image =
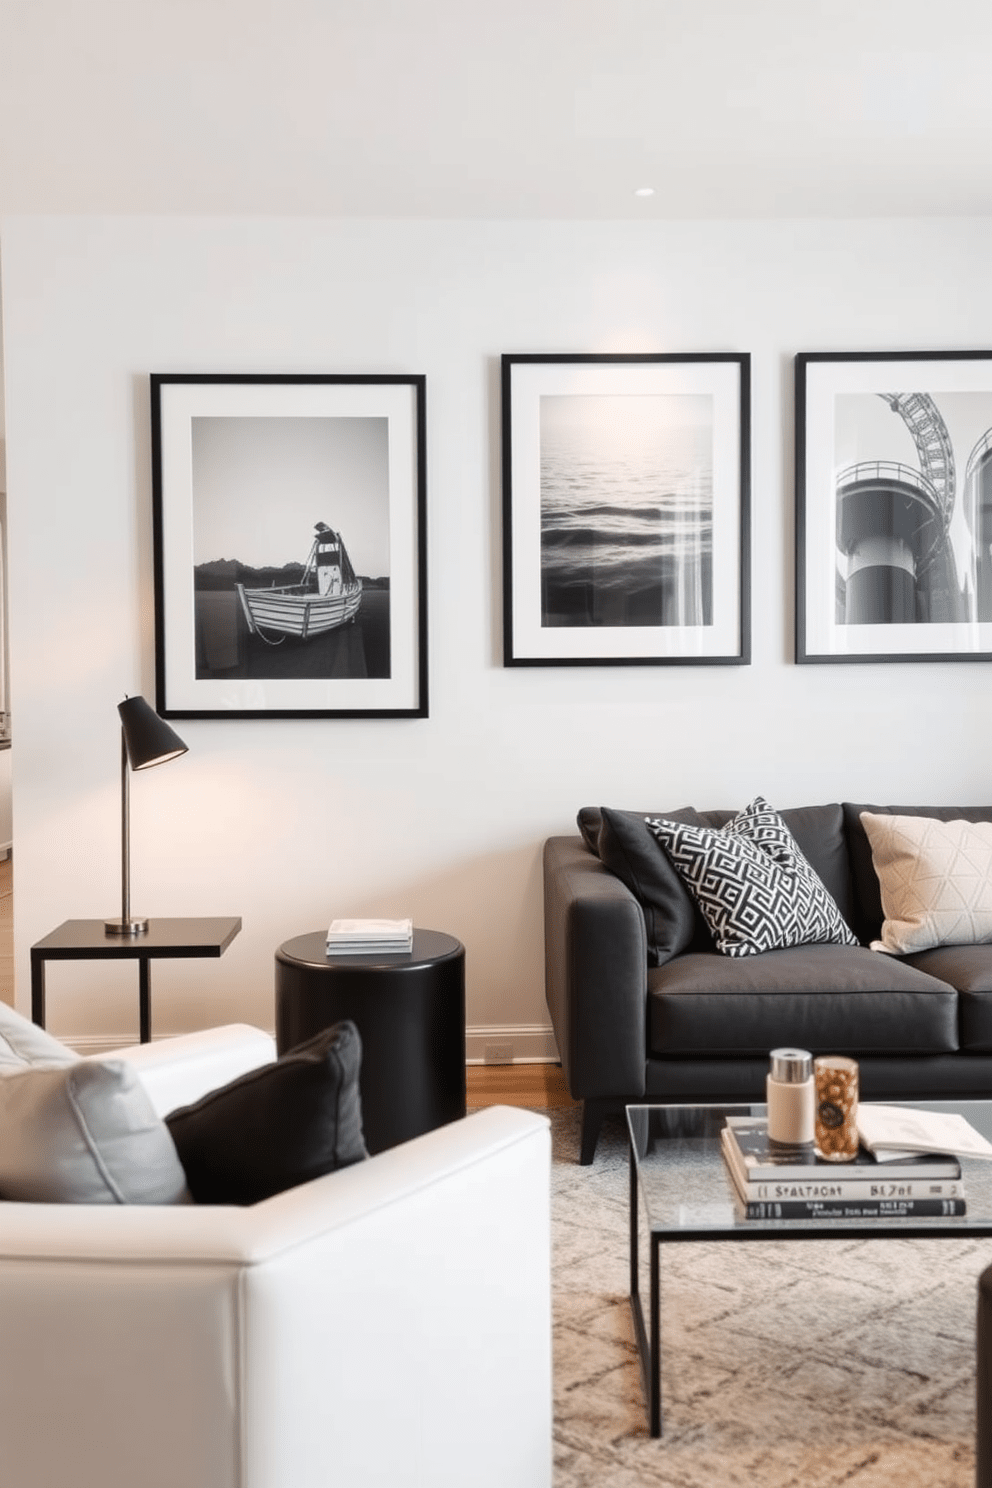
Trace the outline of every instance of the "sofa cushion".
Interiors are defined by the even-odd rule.
[[[871,847],[885,918],[879,940],[872,943],[873,949],[899,954],[913,953],[944,945],[984,944],[992,941],[992,822],[971,823],[960,819],[945,822],[932,818],[863,812],[861,818]]]
[[[76,1063],[80,1056],[56,1040],[44,1030],[0,1000],[0,1071],[8,1069],[21,1069],[40,1063],[63,1066]]]
[[[107,1204],[165,1204],[189,1201],[185,1177],[169,1130],[156,1113],[136,1071],[124,1060],[78,1060],[66,1065],[45,1064],[0,1073],[0,1198],[21,1202]]]
[[[866,944],[880,938],[884,918],[879,881],[873,864],[871,848],[865,829],[860,819],[862,813],[881,814],[931,818],[944,822],[960,819],[971,822],[992,822],[992,806],[967,807],[889,806],[866,803],[844,802],[842,808],[853,892],[853,904],[849,921],[858,937]]]
[[[359,1088],[361,1041],[355,1024],[345,1019],[268,1064],[251,1071],[166,1117],[195,1202],[211,1204],[251,1204],[367,1157],[362,1130]]]
[[[663,819],[649,819],[648,824],[697,901],[721,953],[735,958],[778,948],[820,942],[857,944],[834,902],[783,821],[762,797],[757,797],[722,829],[687,826]]]
[[[992,953],[987,945],[956,945],[935,948],[901,958],[902,962],[952,985],[958,992],[958,1023],[960,1048],[967,1051],[992,1051]]]
[[[811,944],[734,959],[711,953],[689,953],[648,972],[649,1006],[649,1050],[652,1055],[766,1056],[772,1047],[793,1046],[817,1052],[841,1052],[856,1057],[864,1053],[941,1053],[958,1048],[957,995],[953,986],[897,959],[878,955],[863,947]]]

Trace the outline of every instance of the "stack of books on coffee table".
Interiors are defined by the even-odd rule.
[[[355,955],[364,954],[408,954],[412,951],[413,928],[411,919],[390,920],[386,919],[336,919],[331,922],[327,935],[326,947],[329,954]]]
[[[817,1158],[811,1149],[781,1149],[770,1146],[764,1117],[729,1116],[721,1134],[723,1153],[742,1217],[752,1219],[847,1219],[902,1218],[964,1215],[966,1208],[960,1161],[954,1153],[901,1151],[882,1162],[862,1145],[855,1160],[840,1165]]]

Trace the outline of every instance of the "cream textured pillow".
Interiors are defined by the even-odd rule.
[[[992,822],[940,821],[935,819],[863,812],[859,817],[867,834],[879,883],[884,916],[881,941],[872,942],[872,949],[899,954],[919,952],[939,945],[992,943]]]

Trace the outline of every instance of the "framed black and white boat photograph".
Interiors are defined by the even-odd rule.
[[[796,357],[796,659],[798,663],[992,660],[992,352],[982,351],[803,353]]]
[[[745,354],[603,354],[503,355],[502,362],[503,592],[504,664],[508,666],[741,664],[749,661],[749,357]]]
[[[157,709],[165,717],[425,717],[428,713],[425,456],[425,378],[415,375],[238,375],[165,373],[150,378],[154,533]]]

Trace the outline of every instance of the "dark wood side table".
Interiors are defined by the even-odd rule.
[[[327,955],[325,930],[287,940],[277,951],[275,973],[277,1050],[281,1054],[343,1018],[354,1021],[364,1046],[360,1082],[365,1140],[370,1154],[385,1150],[466,1114],[464,946],[455,938],[437,931],[414,929],[412,953],[396,955]]]
[[[150,995],[150,960],[155,959],[219,957],[242,928],[241,917],[202,918],[202,917],[151,919],[146,933],[130,937],[107,935],[103,919],[69,920],[30,947],[32,1020],[41,1027],[45,1027],[45,962],[56,960],[137,960],[139,964],[139,1012],[140,1042],[149,1042],[151,1035]]]

